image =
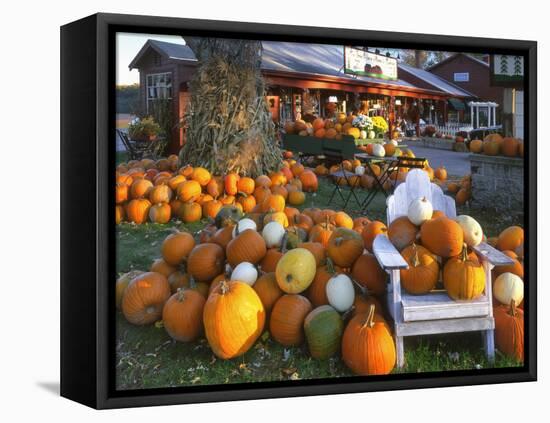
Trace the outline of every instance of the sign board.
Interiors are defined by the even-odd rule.
[[[521,86],[523,84],[524,76],[524,56],[506,55],[491,55],[491,79],[492,85],[507,86],[517,85]]]
[[[361,49],[345,46],[344,49],[344,72],[348,74],[367,76],[375,78],[390,80],[397,80],[397,59],[366,51]]]

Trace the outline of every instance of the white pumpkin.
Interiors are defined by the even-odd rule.
[[[371,130],[371,131],[368,132],[368,139],[374,139],[376,135],[375,132]]]
[[[522,279],[518,276],[510,272],[506,272],[498,276],[493,285],[493,292],[496,299],[501,303],[506,305],[510,305],[512,300],[514,300],[516,305],[520,304],[524,297],[524,285]]]
[[[308,127],[307,126],[306,131],[309,136],[312,136],[314,133],[314,131],[312,127]]]
[[[251,286],[255,283],[258,277],[258,273],[256,267],[252,264],[248,262],[241,262],[234,268],[231,274],[231,281],[240,281],[245,283]]]
[[[464,242],[470,247],[474,247],[478,245],[482,242],[483,238],[483,233],[482,229],[480,225],[476,220],[471,217],[467,215],[461,215],[456,217],[455,221],[460,225],[463,230],[464,236]]]
[[[374,144],[373,147],[373,155],[379,157],[384,157],[385,155],[385,151],[384,147],[380,144]]]
[[[397,140],[393,139],[388,142],[390,143],[397,147],[398,145],[398,144]]]
[[[350,309],[354,302],[355,294],[353,283],[349,277],[344,274],[339,274],[332,277],[328,282],[326,286],[326,294],[330,305],[340,312],[344,312]]]
[[[426,197],[422,197],[412,201],[409,205],[408,209],[407,216],[412,223],[418,226],[422,224],[425,221],[431,219],[433,212],[433,208],[431,203]]]
[[[273,221],[265,225],[262,231],[262,236],[266,243],[267,248],[280,247],[282,241],[285,234],[285,229],[281,223]]]
[[[255,222],[251,219],[247,218],[242,218],[244,219],[239,220],[237,224],[233,229],[232,236],[234,238],[239,234],[248,229],[252,229],[255,231],[257,230],[257,226]]]
[[[365,173],[365,167],[360,165],[355,167],[355,174],[358,175],[364,175]]]
[[[360,133],[360,139],[366,139],[367,137],[367,131],[363,130],[361,130]]]

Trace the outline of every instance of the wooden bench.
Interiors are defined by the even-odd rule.
[[[407,263],[385,235],[378,235],[373,244],[373,251],[380,265],[389,275],[390,282],[387,300],[390,313],[394,320],[394,331],[396,342],[398,367],[404,367],[404,336],[410,336],[475,331],[482,331],[485,350],[489,360],[494,361],[494,327],[491,271],[495,265],[507,265],[513,263],[509,257],[484,242],[473,249],[483,265],[486,277],[484,295],[472,301],[454,301],[442,290],[435,290],[425,295],[412,295],[402,291],[400,284],[400,270],[408,267]],[[440,187],[430,182],[426,173],[418,169],[409,170],[405,183],[400,184],[387,201],[387,225],[400,216],[406,215],[410,202],[424,196],[432,203],[434,210],[441,210],[450,218],[456,217],[455,202],[451,197],[444,195]]]

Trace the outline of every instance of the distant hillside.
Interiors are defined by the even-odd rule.
[[[135,113],[139,106],[139,84],[133,84],[131,85],[118,85],[116,89],[116,113]]]

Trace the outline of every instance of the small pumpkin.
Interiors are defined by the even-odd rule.
[[[468,257],[467,247],[464,243],[461,255],[458,257],[451,257],[445,264],[443,270],[443,283],[448,294],[453,300],[471,300],[477,298],[482,295],[485,287],[485,272],[483,266],[478,260],[473,260]]]
[[[497,247],[500,251],[509,250],[514,251],[517,247],[523,244],[524,240],[524,231],[521,227],[517,226],[510,226],[502,231],[498,236]]]
[[[455,218],[455,220],[461,227],[463,231],[464,237],[464,242],[470,247],[474,247],[480,244],[483,238],[483,233],[482,229],[480,225],[476,220],[469,216],[465,215],[460,215]]]
[[[309,351],[312,358],[323,360],[328,358],[338,353],[344,329],[343,319],[336,310],[329,305],[321,305],[310,312],[306,317],[304,323],[304,331]]]
[[[185,260],[195,245],[195,241],[192,235],[187,232],[176,231],[165,238],[161,247],[161,252],[162,256],[167,263],[173,266],[177,266],[184,260]]]
[[[266,313],[270,313],[274,305],[279,298],[285,294],[280,288],[277,283],[274,271],[269,273],[265,273],[259,277],[255,283],[254,282],[253,288],[256,292],[261,300],[264,307]]]
[[[228,262],[232,267],[242,262],[248,262],[253,264],[257,264],[262,260],[265,255],[267,250],[265,241],[259,233],[252,229],[247,229],[241,232],[227,244],[226,253]]]
[[[206,338],[215,355],[223,359],[230,359],[242,355],[250,349],[262,332],[265,324],[265,312],[262,302],[254,289],[245,283],[221,281],[209,295],[204,308],[203,317]]]
[[[322,244],[317,242],[302,242],[297,245],[297,247],[306,249],[310,251],[314,255],[316,262],[317,267],[323,266],[326,261],[326,251]]]
[[[122,311],[127,321],[135,325],[145,325],[153,323],[161,318],[163,308],[165,303],[171,295],[169,283],[164,275],[156,272],[148,272],[135,277],[128,285],[123,296],[121,305]]]
[[[386,284],[387,274],[380,266],[375,256],[371,254],[362,254],[355,262],[352,268],[351,275],[352,277],[358,284],[367,289],[370,294],[377,295],[381,295],[385,293],[386,289]]]
[[[524,360],[524,315],[523,310],[516,308],[515,301],[512,300],[510,306],[501,305],[494,308],[495,330],[495,342],[498,349],[504,354],[512,357],[521,362]]]
[[[242,262],[236,265],[231,274],[230,281],[240,281],[252,286],[254,285],[258,277],[258,272],[254,265],[250,263],[246,262]]]
[[[172,191],[168,185],[158,185],[151,190],[149,194],[149,199],[153,204],[164,203],[169,203],[172,198]]]
[[[179,216],[182,220],[182,221],[186,223],[190,223],[199,221],[202,217],[202,208],[199,203],[193,202],[187,202],[182,204],[179,210]]]
[[[309,242],[318,242],[322,244],[326,248],[333,231],[335,229],[334,225],[330,224],[327,216],[325,222],[314,225],[309,233]]]
[[[242,219],[243,215],[242,211],[238,208],[232,205],[223,205],[216,215],[215,220],[215,225],[219,228],[236,225],[239,220]]]
[[[159,203],[152,206],[149,210],[149,220],[154,223],[165,224],[169,222],[171,217],[171,206],[167,203]]]
[[[286,293],[297,294],[306,290],[313,281],[317,269],[315,258],[309,250],[302,248],[296,248],[287,252],[279,261],[276,267],[276,278],[280,288]]]
[[[506,272],[498,276],[493,285],[493,292],[494,296],[501,304],[510,305],[514,301],[516,305],[521,303],[524,297],[524,285],[522,279],[518,276],[510,272]]]
[[[294,294],[286,294],[279,298],[274,305],[272,311],[270,319],[270,334],[275,340],[284,346],[296,346],[301,344],[304,339],[304,335],[303,326],[305,318],[312,309],[310,301],[305,296]]]
[[[332,233],[326,249],[327,254],[336,265],[343,267],[351,267],[356,260],[363,252],[363,239],[359,234],[351,229],[341,227],[335,229]]]
[[[279,247],[282,245],[282,241],[285,235],[285,229],[281,223],[274,221],[267,223],[264,227],[262,231],[262,236],[264,239],[267,248]]]
[[[152,266],[151,264],[150,272],[155,272],[163,274],[166,278],[167,278],[178,269],[174,266],[172,266],[165,261],[164,259],[160,258],[153,260]]]
[[[309,169],[304,171],[298,176],[302,184],[302,188],[304,192],[316,192],[318,189],[318,179],[315,173]]]
[[[137,224],[141,224],[146,222],[148,218],[150,208],[152,206],[149,200],[141,198],[137,199],[134,199],[129,202],[126,211],[128,221],[133,222]]]
[[[255,221],[249,218],[244,218],[240,220],[239,220],[235,226],[234,225],[233,234],[233,238],[235,238],[240,234],[247,230],[257,231],[257,225]]]
[[[212,243],[204,243],[194,247],[189,254],[187,261],[187,270],[190,275],[198,281],[209,281],[221,273],[222,273],[225,259],[225,255],[223,249],[218,244]]]
[[[392,221],[388,228],[388,236],[393,245],[395,246],[398,251],[401,251],[415,242],[419,234],[419,228],[410,221],[407,216],[402,216]]]
[[[409,205],[408,209],[407,214],[408,219],[415,225],[419,226],[426,221],[432,218],[433,210],[432,204],[426,197],[422,197],[412,201]]]
[[[163,325],[167,333],[175,340],[181,342],[190,342],[196,339],[203,332],[203,322],[202,318],[205,301],[205,297],[196,291],[190,290],[185,290],[180,288],[177,293],[173,294],[164,305],[162,315]]]
[[[424,294],[434,289],[439,277],[439,264],[436,256],[431,253],[426,248],[413,244],[405,248],[401,253],[403,257],[409,266],[407,269],[400,269],[401,284],[405,290],[412,294]]]
[[[379,221],[372,221],[363,228],[362,237],[364,242],[364,246],[368,251],[372,253],[373,244],[375,237],[381,234],[386,236],[388,229],[384,223]]]
[[[337,274],[330,278],[326,285],[326,293],[329,304],[340,312],[344,312],[350,309],[354,302],[355,294],[353,283],[347,275],[343,274]]]
[[[371,305],[368,313],[361,313],[356,315],[351,319],[346,328],[342,340],[342,358],[345,364],[355,373],[361,375],[380,375],[389,374],[395,366],[396,362],[396,351],[394,341],[387,324],[380,317],[375,315],[375,306]]]
[[[178,185],[177,190],[177,194],[178,198],[183,202],[190,202],[194,201],[200,197],[202,190],[201,186],[198,181],[192,180],[187,180]]]
[[[115,287],[116,288],[116,292],[115,296],[116,300],[116,305],[117,309],[121,309],[122,299],[127,287],[132,280],[136,277],[144,273],[144,272],[137,270],[133,270],[123,274],[117,279]]]

